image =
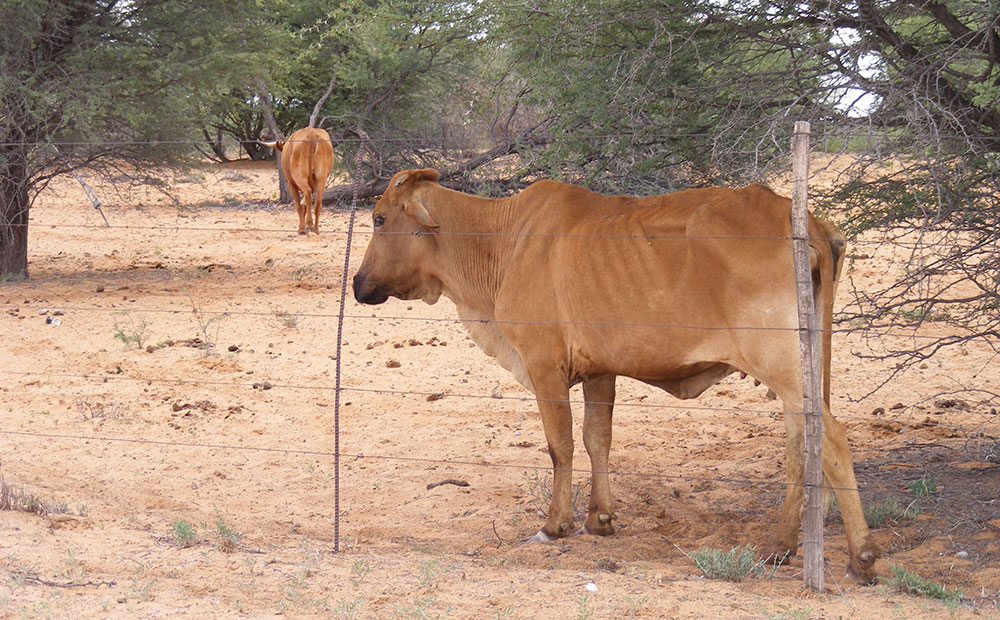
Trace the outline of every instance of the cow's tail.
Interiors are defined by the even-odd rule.
[[[818,265],[820,288],[817,304],[817,311],[821,312],[822,328],[822,379],[823,400],[830,408],[831,390],[831,374],[832,352],[833,305],[845,256],[846,239],[835,226],[827,222],[819,222],[822,237],[815,240],[816,244],[826,246],[829,250],[830,261],[820,260]],[[821,257],[826,256],[827,252],[819,251]]]

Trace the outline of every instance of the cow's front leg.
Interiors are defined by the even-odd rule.
[[[615,395],[615,375],[610,375],[584,379],[583,388],[585,402],[585,415],[583,427],[583,439],[591,462],[592,474],[591,494],[587,519],[584,526],[588,533],[600,535],[612,535],[615,531],[612,521],[614,514],[614,500],[611,492],[609,478],[609,455],[612,433],[612,414]]]
[[[545,524],[536,536],[535,540],[549,540],[561,537],[574,532],[571,502],[573,455],[572,415],[569,400],[569,384],[564,378],[554,377],[532,377],[532,382],[536,395],[551,459],[553,464],[553,477],[552,494],[548,517]]]

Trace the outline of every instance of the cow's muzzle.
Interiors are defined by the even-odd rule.
[[[353,282],[353,288],[355,299],[359,302],[364,304],[375,305],[385,302],[389,296],[387,292],[380,286],[376,283],[375,285],[360,272],[355,275]]]

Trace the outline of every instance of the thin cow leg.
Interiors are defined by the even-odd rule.
[[[313,208],[314,212],[313,228],[314,232],[319,233],[319,225],[320,215],[325,187],[325,179],[319,179],[319,183],[315,183],[314,196],[314,204]]]
[[[615,375],[608,375],[583,380],[583,388],[585,403],[585,415],[583,427],[583,437],[585,446],[591,461],[592,477],[591,494],[587,519],[584,526],[588,533],[600,535],[612,535],[615,531],[612,521],[614,514],[614,500],[611,492],[608,471],[608,460],[612,435],[612,416],[615,393]]]
[[[802,512],[804,471],[803,456],[803,439],[804,419],[801,413],[802,407],[790,407],[784,399],[785,406],[784,419],[786,431],[786,475],[787,481],[784,500],[776,529],[770,541],[763,550],[763,555],[777,561],[784,561],[787,557],[795,555],[797,551]]]
[[[308,209],[308,203],[303,204],[303,200],[298,187],[290,177],[287,177],[287,181],[291,195],[296,206],[299,221],[298,234],[302,235],[306,234],[306,213]]]
[[[302,200],[302,209],[304,213],[305,220],[304,225],[306,233],[307,232],[313,229],[313,219],[311,206],[313,202],[313,193],[311,188],[307,183],[306,186],[302,188],[303,195]]]
[[[843,425],[829,414],[828,410],[824,406],[823,427],[823,469],[825,477],[835,492],[843,519],[848,542],[849,554],[848,573],[865,583],[873,583],[875,579],[874,562],[881,554],[881,550],[872,537],[863,510],[854,472],[852,459]]]
[[[531,380],[534,387],[553,466],[553,476],[552,495],[548,517],[543,527],[532,540],[551,540],[574,532],[571,504],[572,471],[574,446],[573,441],[571,408],[569,402],[569,387],[566,379],[555,376],[543,376],[539,377],[532,375]]]

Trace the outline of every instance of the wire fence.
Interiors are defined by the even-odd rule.
[[[346,311],[345,291],[352,258],[345,251],[338,312],[295,311],[296,317],[323,320],[337,319],[336,356],[337,384],[333,387],[292,382],[269,383],[269,389],[303,391],[335,395],[334,447],[333,451],[278,448],[260,446],[144,439],[140,438],[0,429],[0,434],[49,440],[97,441],[330,457],[338,460],[335,470],[339,476],[339,459],[344,458],[471,467],[514,469],[526,471],[550,471],[548,466],[491,462],[483,460],[441,459],[384,454],[341,451],[339,441],[340,395],[344,393],[398,397],[437,397],[442,393],[415,389],[390,389],[341,385],[342,335],[343,321],[398,321],[415,325],[431,323],[462,324],[462,319],[397,314],[360,314]],[[99,237],[101,232],[176,235],[205,232],[272,234],[287,234],[290,229],[233,225],[228,222],[218,226],[181,225],[175,226],[122,224],[111,221],[110,226],[66,223],[32,224],[35,235],[67,230],[82,231]],[[123,374],[113,375],[79,372],[47,372],[0,368],[0,374],[8,378],[75,380],[90,382],[122,381],[218,388],[257,389],[256,381],[219,381]],[[719,413],[770,417],[801,414],[775,409],[618,401],[613,403],[618,411],[652,411],[675,410],[698,414]],[[600,328],[663,328],[687,330],[724,331],[799,332],[798,327],[724,326],[689,325],[667,322],[596,322],[552,321],[545,325],[584,325]],[[786,480],[776,480],[612,470],[610,475],[657,480],[707,481],[743,486],[786,486]],[[967,411],[962,415],[981,417],[982,424],[955,423],[935,420],[932,425],[972,436],[986,436],[997,431],[998,419],[995,410]],[[654,234],[649,235],[589,234],[576,236],[589,243],[634,238],[649,242],[655,240],[692,240],[689,236]],[[497,400],[529,404],[539,402],[534,396],[446,392],[446,397],[467,400]],[[263,318],[273,316],[275,311],[227,307],[197,309],[206,316],[237,316]],[[345,240],[348,252],[354,235],[371,236],[371,229],[355,229],[353,206],[346,229],[325,230],[322,234]],[[918,333],[903,324],[891,330],[875,330],[872,337],[883,338],[936,339],[940,336]],[[790,249],[791,236],[699,237],[705,239],[757,242],[772,241]],[[90,304],[70,304],[61,308],[66,312],[121,314],[123,309]],[[178,314],[181,310],[164,307],[130,307],[124,310],[131,314]],[[8,301],[0,307],[9,314],[27,310],[40,311],[43,305],[35,302],[18,304]],[[837,419],[869,423],[885,421],[885,416],[837,413]],[[978,393],[984,403],[1000,402],[996,394],[973,387],[956,393]],[[895,247],[910,248],[938,247],[924,242],[894,241]],[[893,420],[916,428],[928,423],[924,420],[905,420],[898,416]],[[487,236],[476,232],[440,232],[473,238]],[[833,330],[834,334],[855,333],[863,330],[854,327]],[[861,240],[851,245],[881,244],[883,241]],[[190,308],[191,299],[181,299],[182,307]],[[341,513],[337,491],[335,518]],[[578,406],[584,401],[571,397],[570,404]],[[515,323],[510,321],[492,320],[492,324]],[[231,275],[238,280],[242,274],[235,270]],[[545,240],[554,235],[533,235]],[[354,206],[357,202],[357,186],[355,182]],[[338,520],[335,538],[339,540]],[[590,471],[573,469],[580,474]],[[355,169],[355,180],[361,176]]]

